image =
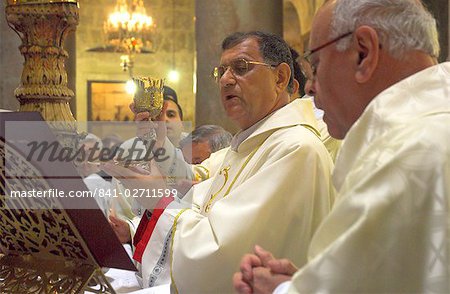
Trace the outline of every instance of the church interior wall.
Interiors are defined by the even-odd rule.
[[[166,79],[166,84],[177,91],[179,102],[183,109],[186,120],[194,120],[195,102],[193,88],[193,78],[195,54],[194,33],[194,2],[187,0],[173,0],[175,9],[175,25],[173,30],[172,2],[161,0],[145,1],[147,13],[152,16],[157,26],[156,48],[155,53],[143,54],[136,54],[133,71],[133,76],[150,76],[156,78],[166,78],[174,63],[180,74],[180,80],[176,82],[171,82]],[[107,15],[113,11],[115,0],[102,0],[96,1],[80,0],[80,22],[77,29],[76,40],[77,47],[76,52],[77,75],[76,79],[77,105],[77,120],[87,121],[88,91],[88,81],[125,81],[129,79],[129,73],[123,71],[120,65],[120,59],[121,53],[95,52],[90,52],[86,50],[102,45],[106,43],[103,30],[103,23],[107,19]]]

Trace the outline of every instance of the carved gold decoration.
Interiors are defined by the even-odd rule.
[[[4,256],[0,258],[0,289],[1,293],[74,293],[80,293],[84,290],[94,293],[115,293],[100,270],[96,269],[94,265],[73,261],[62,261],[40,260],[30,255],[23,255],[21,256]]]
[[[21,37],[22,43],[19,49],[25,60],[21,79],[21,83],[14,93],[20,104],[20,111],[39,111],[46,121],[66,121],[71,122],[75,121],[69,106],[69,102],[74,96],[74,92],[67,87],[68,83],[67,73],[64,64],[68,54],[63,45],[67,35],[75,30],[79,18],[77,1],[21,1],[8,1],[8,5],[5,10],[8,24]],[[68,124],[62,129],[55,130],[69,133],[75,133],[74,125]]]
[[[136,91],[134,95],[134,110],[137,112],[149,112],[151,118],[155,118],[161,113],[163,106],[164,101],[163,99],[164,83],[165,79],[156,79],[149,77],[137,77],[132,79],[136,87]],[[150,132],[141,136],[140,137],[147,149],[152,149],[151,144],[157,139],[156,132],[153,128]],[[143,162],[143,168],[149,171],[151,170],[150,166],[147,162]]]
[[[32,198],[20,197],[14,198],[4,195],[0,195],[0,207],[9,209],[0,209],[0,225],[2,229],[0,233],[0,250],[9,254],[19,254],[32,251],[48,257],[67,257],[75,259],[84,260],[88,258],[87,250],[80,243],[80,238],[73,229],[68,217],[63,210],[57,209],[62,207],[57,198]],[[2,191],[12,190],[17,191],[38,190],[45,191],[51,188],[48,183],[39,171],[23,157],[12,148],[0,141],[0,157],[4,159],[4,168],[2,172]],[[23,177],[17,178],[10,177],[10,175],[23,175]],[[39,206],[40,210],[26,209]]]
[[[23,42],[19,49],[25,60],[24,67],[21,79],[21,85],[16,89],[15,94],[23,106],[26,102],[37,103],[43,101],[50,102],[67,103],[74,95],[73,91],[67,88],[67,74],[65,69],[64,62],[68,55],[62,46],[68,34],[73,31],[78,23],[78,7],[72,3],[44,3],[40,4],[33,4],[11,5],[6,7],[7,21],[21,38]]]
[[[209,212],[211,208],[212,204],[215,199],[220,193],[228,182],[228,177],[229,177],[228,173],[231,167],[230,166],[226,166],[220,170],[219,175],[222,175],[222,173],[224,177],[224,181],[222,185],[218,191],[210,196],[210,198],[206,206],[205,207],[205,212]]]
[[[6,255],[0,257],[0,293],[78,293],[83,289],[92,288],[94,293],[113,293],[113,291],[81,236],[65,211],[57,208],[61,206],[56,198],[47,198],[40,200],[33,197],[33,202],[40,201],[38,204],[41,209],[27,209],[31,207],[36,207],[37,203],[31,203],[31,198],[20,197],[12,198],[6,192],[12,190],[17,191],[34,189],[39,190],[49,190],[50,186],[41,173],[17,151],[0,140],[0,165],[1,169],[0,188],[0,252]],[[22,177],[10,177],[14,174],[24,175]]]
[[[164,79],[156,79],[149,77],[137,77],[132,79],[136,86],[136,91],[134,97],[134,108],[136,112],[149,112],[151,118],[156,118],[160,114],[163,107],[163,103]]]

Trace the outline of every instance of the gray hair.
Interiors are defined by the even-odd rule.
[[[196,128],[186,137],[180,141],[180,148],[182,148],[187,144],[197,143],[201,142],[208,141],[210,148],[212,153],[224,148],[228,147],[231,143],[232,137],[231,133],[230,133],[221,127],[216,125],[203,125]]]
[[[280,37],[273,34],[260,31],[253,31],[249,32],[235,32],[224,39],[222,43],[222,50],[226,50],[232,48],[250,38],[255,38],[258,42],[260,52],[266,63],[277,66],[282,63],[288,64],[291,70],[291,74],[287,88],[288,92],[292,95],[293,91],[293,73],[294,71],[292,58],[288,44]]]
[[[383,48],[387,50],[391,56],[399,58],[406,52],[412,50],[420,50],[434,57],[439,55],[439,45],[436,21],[429,11],[426,9],[420,0],[338,0],[335,7],[334,14],[331,24],[330,38],[334,38],[346,33],[354,31],[360,26],[367,25],[375,29],[379,35]],[[340,52],[348,49],[350,42],[350,38],[345,38],[338,42],[336,47]]]

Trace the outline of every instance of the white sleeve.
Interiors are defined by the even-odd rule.
[[[155,161],[160,171],[166,176],[174,180],[177,179],[183,179],[194,180],[194,173],[192,169],[192,166],[185,161],[181,151],[172,144],[166,136],[162,149],[165,151],[164,156],[160,156],[165,160],[157,160]]]
[[[273,292],[273,294],[284,294],[288,292],[288,288],[290,287],[291,283],[291,281],[287,281],[278,285]]]

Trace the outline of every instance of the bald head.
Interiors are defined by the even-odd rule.
[[[360,116],[368,104],[382,91],[403,79],[436,63],[435,54],[439,51],[435,44],[436,29],[434,20],[419,1],[413,0],[333,0],[325,3],[318,12],[313,21],[310,40],[310,47],[313,52],[310,57],[310,63],[316,75],[311,85],[311,91],[316,97],[316,104],[325,111],[324,119],[332,136],[339,139],[343,139],[350,128]],[[411,14],[417,18],[405,24],[404,17],[411,18]],[[413,31],[407,26],[414,26],[418,31]],[[397,32],[404,32],[401,38],[397,36]],[[401,11],[407,10],[406,15]]]

